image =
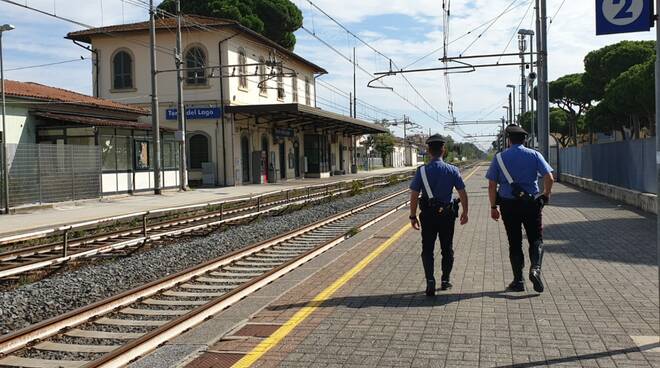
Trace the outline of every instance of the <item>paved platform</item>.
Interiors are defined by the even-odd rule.
[[[0,237],[45,228],[50,228],[68,224],[93,220],[150,210],[207,203],[244,197],[272,192],[340,181],[350,180],[412,170],[407,166],[406,168],[383,169],[363,172],[353,175],[336,176],[325,179],[301,179],[262,185],[245,185],[232,187],[214,188],[199,188],[186,192],[171,190],[164,191],[161,196],[155,196],[151,192],[120,196],[107,197],[102,199],[60,203],[48,208],[37,208],[6,216],[0,214]]]
[[[490,221],[483,167],[467,182],[471,198],[471,223],[456,232],[456,263],[453,275],[454,289],[432,298],[423,296],[424,283],[420,260],[420,234],[407,227],[407,212],[403,211],[353,238],[332,254],[325,254],[290,277],[279,280],[256,294],[152,354],[151,359],[177,352],[179,359],[188,354],[186,364],[169,356],[170,366],[205,367],[235,366],[276,367],[660,367],[658,336],[658,270],[656,264],[656,217],[638,212],[601,197],[558,184],[552,205],[545,210],[546,255],[544,265],[546,292],[540,295],[530,290],[524,293],[507,293],[503,291],[511,276],[506,238],[502,223]],[[147,357],[140,366],[159,366]]]

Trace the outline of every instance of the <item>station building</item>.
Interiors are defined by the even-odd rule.
[[[315,103],[315,79],[326,70],[234,21],[196,16],[184,16],[182,24],[183,63],[185,68],[183,93],[186,121],[186,156],[190,183],[220,186],[273,182],[304,177],[327,177],[333,175],[355,173],[357,169],[357,153],[356,138],[365,134],[385,132],[384,127],[319,109]],[[97,28],[69,33],[66,37],[81,45],[86,45],[92,53],[94,92],[95,96],[146,108],[150,106],[150,93],[149,22],[143,22]],[[176,19],[164,18],[156,22],[159,116],[163,127],[177,129],[177,93],[174,52],[176,41]]]

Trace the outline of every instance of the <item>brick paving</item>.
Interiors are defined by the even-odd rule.
[[[552,206],[544,210],[546,251],[544,262],[545,294],[534,293],[529,282],[527,293],[504,293],[504,288],[512,278],[508,257],[508,247],[503,225],[490,220],[483,167],[467,184],[471,199],[470,225],[457,228],[455,243],[456,259],[452,280],[455,289],[432,298],[423,296],[424,283],[420,257],[420,233],[411,230],[341,289],[289,335],[254,365],[260,367],[544,367],[660,367],[660,353],[640,352],[630,336],[658,336],[658,276],[656,262],[656,217],[622,207],[604,198],[557,184]],[[265,323],[283,323],[324,288],[357,263],[407,222],[407,211],[401,211],[394,225],[382,230],[362,245],[327,266],[254,316],[250,322]]]

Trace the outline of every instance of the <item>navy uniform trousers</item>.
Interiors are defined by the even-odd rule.
[[[539,204],[534,201],[516,200],[508,200],[502,200],[500,208],[509,243],[509,254],[515,281],[523,281],[524,256],[522,245],[522,227],[524,227],[527,235],[529,246],[529,254],[531,267],[541,269],[543,253],[543,239],[542,210]]]
[[[434,272],[434,253],[436,240],[440,240],[442,261],[442,281],[449,281],[450,274],[452,270],[454,261],[453,241],[456,216],[453,210],[445,210],[441,213],[438,213],[422,206],[420,216],[420,220],[422,240],[422,259],[425,275],[427,281],[435,281]]]

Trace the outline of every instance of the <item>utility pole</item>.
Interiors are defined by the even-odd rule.
[[[157,79],[156,52],[155,48],[156,38],[155,15],[155,9],[153,4],[153,0],[150,0],[150,49],[151,71],[151,78],[152,96],[151,106],[152,122],[153,148],[153,156],[152,158],[154,170],[154,194],[159,195],[161,194],[161,162],[159,110],[159,106],[157,94]]]
[[[353,117],[357,119],[357,101],[356,80],[356,49],[354,46],[353,51]]]
[[[535,102],[534,93],[534,81],[535,79],[531,77],[535,75],[534,70],[534,50],[533,35],[530,35],[530,76],[530,81],[529,86],[531,93],[530,101],[531,121],[531,129],[532,145],[532,149],[536,149],[536,124],[534,106],[534,100]]]
[[[513,102],[513,98],[511,95],[511,93],[509,93],[509,111],[508,109],[509,115],[509,124],[513,124],[513,105],[512,107]]]
[[[539,77],[538,86],[538,119],[539,143],[540,153],[549,161],[549,101],[548,78],[548,58],[547,35],[547,0],[536,0],[536,11],[537,19],[536,23],[537,31],[537,46],[539,55],[538,62],[538,73]]]
[[[0,27],[0,77],[1,99],[0,105],[2,121],[2,149],[1,147],[2,177],[3,185],[2,192],[2,196],[4,199],[4,212],[7,216],[9,213],[9,168],[7,147],[8,143],[8,136],[6,126],[6,111],[4,70],[2,48],[2,37],[3,33],[15,29],[14,25],[5,24]]]
[[[354,118],[355,118],[354,114],[353,113],[353,96],[352,92],[349,92],[349,115]]]
[[[656,177],[657,185],[656,194],[660,194],[660,57],[657,56],[655,64],[655,88],[656,122],[655,132],[656,138]],[[656,18],[656,55],[660,55],[660,36],[660,19]],[[658,264],[660,268],[660,242],[657,243],[658,257]],[[658,239],[660,239],[660,221],[657,221],[657,231]],[[660,210],[660,196],[657,195],[656,208]],[[656,11],[660,11],[660,0],[656,0],[656,5],[655,7]],[[660,272],[659,274],[659,282],[660,280]]]
[[[181,35],[181,7],[180,0],[176,0],[177,22],[176,45],[175,59],[175,63],[177,71],[177,113],[178,127],[179,153],[179,166],[180,170],[179,181],[180,182],[179,189],[185,192],[188,188],[188,182],[186,152],[186,120],[185,108],[183,98],[183,78],[184,78],[182,69],[183,59],[183,53]]]
[[[525,52],[527,48],[527,42],[524,34],[519,34],[519,45],[521,64],[520,69],[521,67],[521,73],[520,96],[520,117],[526,113],[526,102],[527,98],[526,91],[526,82],[525,67],[526,63],[525,56]]]

